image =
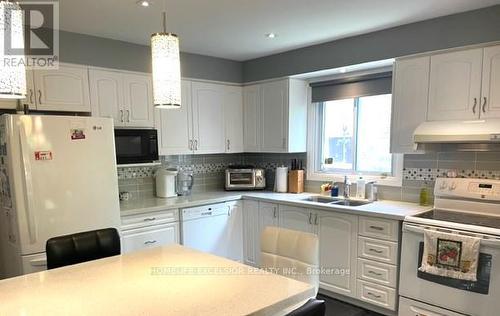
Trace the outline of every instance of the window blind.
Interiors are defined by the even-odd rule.
[[[390,94],[392,89],[392,72],[381,73],[352,77],[316,83],[311,83],[312,93],[312,102],[322,102],[357,97],[384,94]]]

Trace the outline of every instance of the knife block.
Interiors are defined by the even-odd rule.
[[[288,175],[288,183],[289,193],[303,193],[304,191],[304,170],[291,170]]]

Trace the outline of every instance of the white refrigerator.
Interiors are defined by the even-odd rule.
[[[0,197],[1,201],[0,228],[1,239],[0,254],[3,273],[0,277],[10,277],[46,269],[45,245],[47,240],[52,237],[109,227],[120,228],[120,216],[113,126],[112,119],[68,116],[49,116],[15,115],[5,114],[0,117]]]

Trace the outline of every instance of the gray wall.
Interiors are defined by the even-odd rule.
[[[379,60],[447,48],[500,40],[500,5],[491,7],[443,17],[366,34],[299,49],[244,62],[243,69],[243,80],[248,82],[297,74]]]
[[[151,66],[151,56],[150,47],[126,42],[64,31],[60,31],[60,61],[65,62],[135,71],[150,72]],[[239,83],[242,83],[242,63],[234,61],[212,57],[188,53],[181,53],[181,74],[183,77]]]

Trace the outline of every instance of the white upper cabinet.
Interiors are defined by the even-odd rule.
[[[486,118],[500,118],[500,44],[499,46],[487,47],[484,49],[483,68],[482,78],[481,117]]]
[[[209,83],[193,82],[192,87],[193,128],[195,153],[200,154],[221,153],[225,152],[224,108],[223,104],[224,94],[223,86]]]
[[[481,84],[483,49],[474,49],[441,54],[431,56],[428,115],[427,119],[431,121],[438,120],[463,120],[478,119],[480,110]]]
[[[54,111],[66,111],[87,112],[91,111],[89,92],[89,83],[87,67],[72,65],[60,64],[58,69],[49,70],[34,70],[34,85],[36,89],[35,94],[37,106],[37,110]]]
[[[307,104],[308,104],[307,95],[308,87],[305,81],[294,79],[285,79],[249,86],[244,88],[244,137],[245,151],[250,152],[271,152],[275,153],[288,152],[306,152]]]
[[[124,124],[123,93],[122,75],[118,72],[98,70],[91,69],[89,72],[92,112],[93,116],[113,118],[115,126],[125,125]]]
[[[191,81],[182,80],[181,85],[181,107],[178,109],[156,109],[155,118],[155,125],[158,130],[159,140],[159,151],[160,155],[168,155],[189,154],[193,154],[192,125],[191,90]]]
[[[152,83],[150,75],[143,75],[127,73],[123,73],[124,95],[124,99],[125,115],[124,119],[126,122],[127,126],[140,127],[152,127],[154,124],[154,109],[152,91]]]
[[[260,85],[252,85],[243,87],[243,113],[244,121],[243,126],[244,148],[245,152],[259,152],[261,148],[260,111],[261,111],[260,102]]]
[[[224,88],[223,100],[224,110],[225,142],[225,153],[240,153],[244,151],[243,140],[243,103],[242,88],[237,86],[228,86]]]
[[[108,70],[94,69],[89,69],[90,92],[93,116],[113,118],[115,126],[122,127],[152,127],[154,124],[154,113],[152,95],[152,87],[150,75]]]
[[[24,109],[24,105],[28,105],[30,110],[36,110],[36,100],[33,73],[33,71],[29,70],[26,73],[26,84],[27,82],[26,98],[20,100],[20,109]],[[0,109],[18,109],[17,105],[18,101],[17,99],[0,99]]]
[[[286,122],[287,114],[288,90],[287,81],[276,81],[273,82],[262,84],[261,89],[261,98],[262,102],[261,111],[261,151],[266,152],[282,152],[286,151],[287,134],[286,132],[287,126]]]
[[[393,97],[391,141],[391,153],[410,153],[414,151],[413,132],[419,124],[426,121],[428,96],[430,58],[430,56],[416,58],[396,60],[393,75]]]

